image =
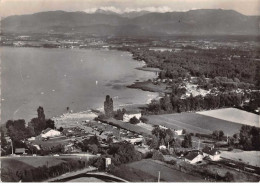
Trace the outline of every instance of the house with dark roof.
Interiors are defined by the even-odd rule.
[[[190,151],[184,158],[185,161],[191,163],[189,164],[194,164],[198,162],[203,160],[204,157],[202,152],[198,150],[194,150],[196,151]]]
[[[212,161],[216,161],[220,160],[220,151],[214,148],[212,148],[207,146],[202,150],[204,157],[209,157]]]

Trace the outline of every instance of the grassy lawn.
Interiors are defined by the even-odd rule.
[[[195,113],[179,113],[175,114],[155,115],[147,116],[148,120],[148,123],[158,125],[163,125],[169,128],[176,129],[185,129],[189,132],[197,133],[210,134],[215,130],[223,130],[225,134],[232,135],[235,133],[238,133],[241,127],[241,124],[231,122],[215,118],[202,115]]]

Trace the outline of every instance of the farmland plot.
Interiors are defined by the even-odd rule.
[[[158,178],[158,174],[160,170],[160,177],[162,182],[200,182],[204,181],[204,180],[194,176],[178,171],[167,166],[162,163],[159,163],[156,161],[148,159],[145,159],[145,160],[134,162],[127,165],[127,166],[135,169],[140,170],[144,172],[153,176],[154,177]]]
[[[260,127],[260,116],[255,114],[251,113],[241,110],[234,108],[226,108],[224,109],[220,109],[207,111],[197,112],[199,114],[211,117],[236,123]]]
[[[223,130],[226,136],[227,134],[232,135],[239,132],[240,128],[241,128],[241,124],[231,122],[215,118],[202,115],[195,113],[177,113],[179,114],[174,114],[154,115],[148,116],[148,123],[156,125],[162,125],[172,129],[186,129],[188,132],[206,134],[210,134],[215,130]]]

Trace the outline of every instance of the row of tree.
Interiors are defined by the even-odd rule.
[[[191,95],[188,97],[183,99],[179,97],[174,95],[169,95],[171,96],[166,95],[158,101],[154,100],[152,100],[148,107],[143,111],[146,115],[146,113],[151,114],[172,113],[176,112],[180,113],[181,112],[194,111],[207,110],[220,108],[227,107],[239,106],[242,102],[243,94],[231,93],[220,93],[217,95],[205,95],[207,96],[203,97],[200,95],[194,97]]]

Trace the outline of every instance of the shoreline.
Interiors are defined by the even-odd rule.
[[[161,72],[161,69],[158,68],[146,67],[146,63],[143,67],[138,67],[134,69],[145,71],[154,72],[158,73]]]
[[[157,95],[153,98],[149,98],[149,95],[147,95],[147,102],[142,104],[138,103],[126,104],[128,103],[122,104],[121,104],[116,108],[120,109],[124,108],[132,110],[134,109],[136,110],[140,110],[140,108],[147,106],[151,101],[151,100],[160,98],[162,96],[162,92],[160,90],[156,90],[152,88],[150,88],[150,89],[144,86],[137,86],[136,83],[145,84],[149,81],[148,80],[140,82],[139,83],[139,79],[136,79],[134,83],[131,84],[126,86],[127,88],[134,89],[138,89],[144,91],[153,93],[157,93]],[[63,114],[51,117],[51,119],[58,121],[63,119],[74,119],[70,116],[74,116],[75,119],[80,118],[75,116],[83,114],[88,115],[95,114],[97,118],[98,114],[102,113],[102,108],[91,108],[89,109],[75,112],[71,113],[63,113]],[[143,66],[134,68],[134,69],[144,71],[159,73],[161,71],[159,68],[155,68],[147,67],[146,63],[143,61],[139,61],[140,62],[144,65]],[[132,59],[136,61],[138,61],[132,57],[132,53],[129,51],[122,51],[128,53],[129,53]],[[92,120],[96,119],[95,118],[94,116]],[[108,50],[112,50],[114,49],[110,49]],[[120,51],[122,50],[117,50]]]

